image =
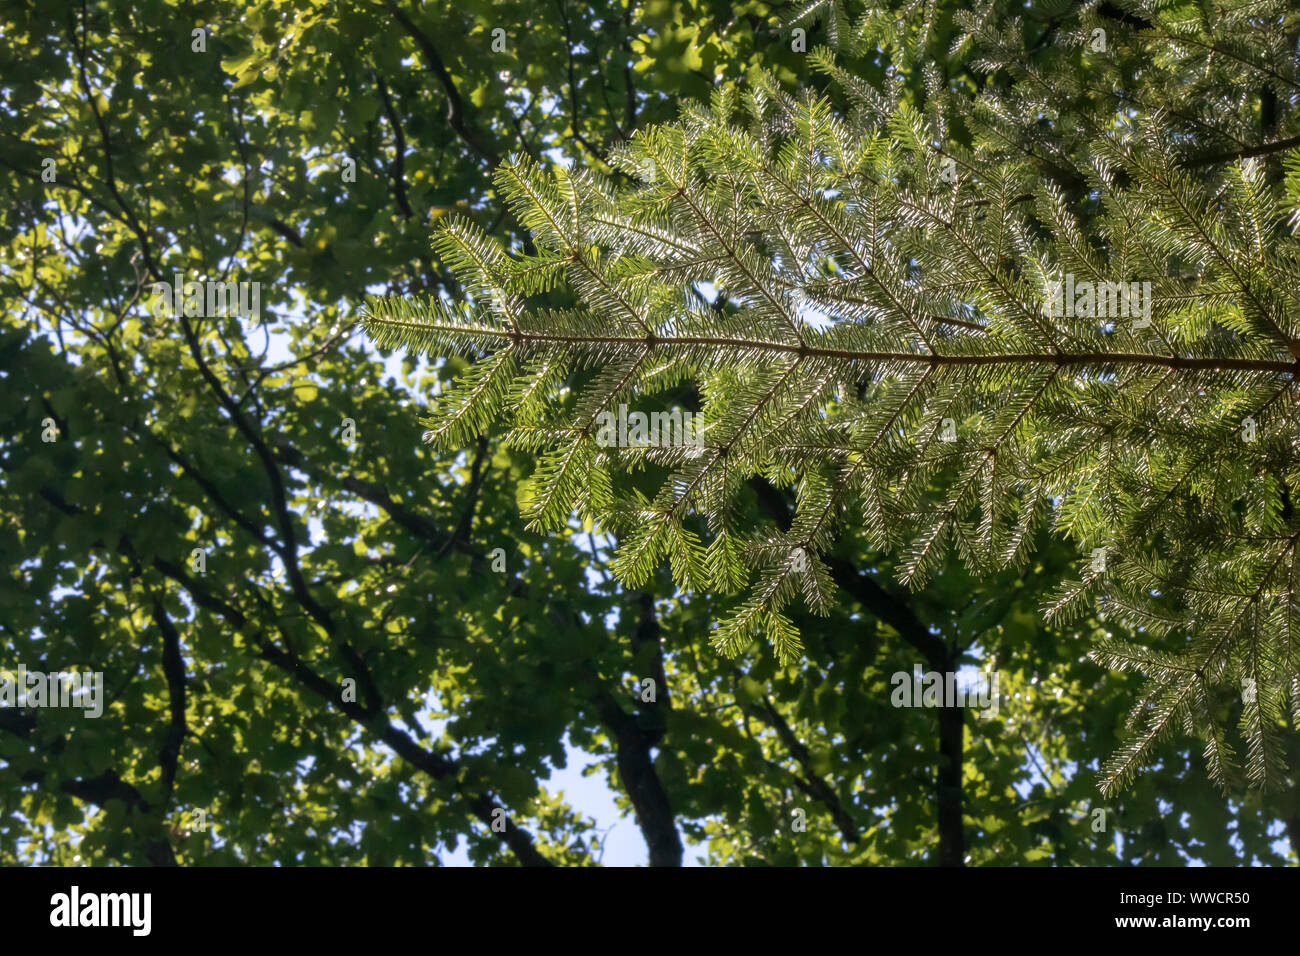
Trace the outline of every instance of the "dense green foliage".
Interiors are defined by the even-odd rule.
[[[420,406],[468,369],[463,357],[429,361],[367,346],[353,317],[367,294],[431,294],[483,308],[481,289],[462,285],[430,247],[435,225],[447,219],[512,253],[545,257],[553,246],[511,215],[491,174],[506,156],[609,173],[621,194],[647,171],[617,166],[620,145],[722,89],[742,102],[760,65],[789,93],[836,92],[791,41],[795,3],[441,2],[39,3],[5,6],[0,52],[0,536],[0,668],[102,670],[106,708],[97,720],[68,709],[0,707],[0,863],[434,864],[459,848],[476,864],[591,865],[602,861],[602,838],[588,808],[544,781],[586,751],[659,866],[697,855],[717,864],[1293,862],[1300,818],[1295,786],[1268,794],[1207,780],[1195,745],[1178,737],[1160,746],[1158,764],[1103,800],[1096,771],[1118,742],[1140,683],[1085,656],[1102,637],[1133,638],[1118,618],[1085,613],[1044,625],[1037,609],[1080,559],[1076,546],[1041,530],[1026,564],[980,575],[949,559],[903,590],[898,554],[850,525],[818,560],[840,587],[822,617],[788,606],[803,652],[787,663],[756,646],[727,658],[710,648],[710,628],[735,610],[726,592],[683,593],[657,561],[628,588],[610,575],[610,539],[565,514],[558,531],[530,531],[518,505],[540,458],[487,432],[442,450],[421,443]],[[933,112],[920,57],[956,88],[1017,96],[1013,73],[1036,65],[1062,83],[1090,83],[1077,49],[1055,42],[1077,28],[1073,4],[993,11],[982,50],[1020,15],[1032,57],[1009,35],[1006,67],[984,69],[953,45],[956,4],[898,4],[857,47],[845,22],[839,63],[924,118]],[[1003,698],[997,717],[891,705],[890,675],[915,667],[997,670]],[[261,283],[261,317],[159,314],[151,288],[179,273]],[[770,474],[730,500],[734,527],[787,535],[796,506],[788,474]],[[583,291],[529,289],[528,308],[573,309]],[[1250,109],[1204,118],[1253,144]],[[686,408],[715,402],[682,379],[671,397]],[[822,10],[805,19],[810,48],[828,37]],[[1277,107],[1276,136],[1285,136],[1291,113]],[[657,680],[656,701],[641,699],[642,679]],[[719,307],[741,317],[735,289]],[[1110,13],[1117,39],[1134,28]]]
[[[1139,630],[1143,640],[1106,640],[1092,651],[1099,661],[1153,678],[1130,718],[1136,732],[1106,767],[1108,790],[1119,790],[1176,729],[1196,729],[1212,776],[1225,785],[1237,767],[1223,709],[1236,696],[1249,780],[1262,787],[1286,785],[1285,729],[1300,717],[1300,603],[1294,582],[1300,527],[1290,496],[1300,477],[1293,410],[1300,363],[1300,247],[1286,220],[1300,213],[1300,152],[1290,139],[1218,154],[1258,133],[1239,108],[1188,124],[1193,103],[1240,104],[1263,88],[1284,126],[1292,119],[1296,13],[1255,4],[1213,20],[1182,9],[1147,10],[1153,29],[1116,31],[1090,12],[1058,31],[1057,44],[1085,52],[1076,66],[1063,55],[1018,73],[1015,91],[966,89],[929,70],[925,22],[893,51],[893,75],[927,75],[923,110],[897,84],[867,85],[822,49],[810,57],[854,109],[841,119],[829,94],[790,95],[761,73],[672,124],[642,131],[614,162],[649,181],[634,187],[519,160],[503,166],[496,181],[536,243],[536,253],[509,255],[471,223],[454,221],[442,229],[437,248],[467,289],[470,300],[380,301],[367,324],[384,344],[487,353],[439,403],[430,437],[457,448],[507,413],[512,444],[540,455],[525,507],[534,527],[560,529],[573,509],[624,538],[615,566],[627,586],[640,587],[665,555],[681,588],[730,591],[758,578],[716,631],[714,646],[731,656],[765,635],[782,663],[798,659],[798,632],[784,611],[796,598],[821,615],[838,599],[825,554],[845,525],[877,551],[900,550],[902,581],[923,584],[954,548],[977,576],[1026,565],[1045,526],[1104,556],[1047,605],[1063,620],[1085,611],[1099,593],[1109,619]],[[703,444],[605,450],[597,420],[611,408],[659,398],[687,380],[702,395]],[[1018,21],[991,28],[992,6],[958,15],[957,48],[986,69],[1018,63]],[[797,510],[779,535],[738,524],[736,500],[752,477],[795,490]],[[849,32],[850,53],[889,42],[896,29],[885,12],[869,11]],[[1177,47],[1213,43],[1263,52],[1204,65]],[[619,476],[645,466],[664,475],[651,497]],[[574,303],[560,310],[532,301],[563,281]],[[1296,175],[1271,185],[1265,165],[1284,156]],[[1088,84],[1133,92],[1130,98],[1088,100]],[[722,290],[713,302],[697,293],[703,282]],[[576,388],[568,375],[596,370]]]

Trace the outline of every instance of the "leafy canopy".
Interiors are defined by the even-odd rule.
[[[953,558],[910,594],[882,590],[900,558],[870,549],[863,535],[841,536],[833,568],[844,595],[823,619],[790,604],[805,653],[786,667],[760,646],[731,659],[710,653],[702,640],[727,595],[677,595],[665,567],[637,594],[598,574],[605,555],[576,524],[563,535],[527,534],[513,502],[527,453],[433,454],[406,405],[463,366],[384,359],[351,338],[351,295],[380,282],[393,292],[455,285],[429,254],[427,221],[457,207],[507,240],[520,234],[490,183],[490,156],[532,146],[542,158],[587,156],[761,61],[789,86],[819,81],[761,3],[396,2],[355,5],[283,0],[174,4],[9,4],[3,69],[11,110],[0,110],[0,286],[5,294],[0,363],[0,664],[103,670],[107,708],[97,721],[66,709],[0,708],[0,863],[433,864],[464,848],[475,863],[584,864],[621,859],[618,830],[607,843],[572,777],[546,778],[585,754],[642,836],[651,865],[674,865],[688,852],[716,864],[1285,864],[1300,845],[1295,794],[1220,793],[1199,773],[1195,742],[1162,747],[1159,764],[1101,803],[1092,769],[1113,746],[1137,676],[1103,671],[1083,650],[1104,629],[1093,613],[1041,627],[1034,611],[1078,551],[1045,535],[1030,567],[976,580]],[[1036,43],[1078,12],[1061,4],[1007,5],[980,35],[1024,34],[995,76],[951,50],[953,3],[892,3],[872,47],[843,63],[880,86],[901,42],[951,82],[1010,87],[1028,63],[1095,71],[1075,47]],[[1004,702],[997,719],[958,721],[950,711],[891,707],[890,675],[918,663],[943,671],[974,661],[999,671]],[[149,315],[149,281],[225,271],[262,284],[263,325],[208,317],[183,328]],[[1230,109],[1198,79],[1178,108],[1224,134],[1215,152],[1253,142],[1251,100]],[[1264,43],[1213,29],[1213,71],[1222,56],[1277,64]],[[352,704],[319,688],[366,674],[374,684]],[[905,100],[925,107],[924,75],[894,70]],[[755,527],[784,494],[751,500],[736,525]],[[660,674],[658,702],[641,701],[640,679]],[[211,25],[206,55],[192,52],[191,28]],[[47,415],[60,421],[57,442],[39,440]],[[494,805],[508,810],[508,833],[490,828]],[[460,91],[460,129],[451,126],[449,90]],[[1081,74],[1106,94],[1135,88]],[[507,52],[492,53],[494,27],[507,27]],[[57,158],[57,180],[42,181],[42,159]],[[494,548],[507,550],[507,571],[491,571]],[[236,423],[221,400],[228,395],[247,414]],[[342,180],[344,157],[357,160],[356,182]],[[1089,113],[1070,97],[1053,114]],[[790,828],[793,810],[806,810],[807,831]],[[193,548],[207,549],[205,570],[193,570]],[[355,420],[355,441],[342,438],[341,418]]]
[[[1105,770],[1111,788],[1124,785],[1161,740],[1181,726],[1201,734],[1212,777],[1225,782],[1237,763],[1217,710],[1223,693],[1241,693],[1248,779],[1266,786],[1284,773],[1280,725],[1300,717],[1300,615],[1294,584],[1300,525],[1293,512],[1299,263],[1287,217],[1300,206],[1300,154],[1282,142],[1218,155],[1224,142],[1246,143],[1245,121],[1181,108],[1192,94],[1239,104],[1263,87],[1274,127],[1295,79],[1256,57],[1205,61],[1182,52],[1208,40],[1283,52],[1297,16],[1277,3],[1210,22],[1185,10],[1144,8],[1141,24],[1099,51],[1087,11],[1054,41],[1085,61],[1083,70],[1025,70],[1018,85],[973,89],[911,64],[926,79],[919,109],[904,92],[903,69],[874,86],[841,68],[829,49],[811,55],[837,92],[791,96],[762,71],[670,124],[643,130],[612,157],[619,181],[585,169],[544,171],[522,156],[500,167],[495,182],[535,241],[535,253],[507,249],[467,220],[449,221],[436,240],[437,252],[466,288],[466,298],[374,299],[364,321],[378,343],[476,359],[427,420],[427,439],[458,448],[508,417],[507,443],[541,456],[523,503],[532,528],[562,530],[574,512],[621,537],[615,570],[627,586],[641,586],[665,557],[683,590],[744,593],[714,632],[713,646],[730,656],[765,636],[783,663],[801,653],[791,602],[825,615],[837,599],[825,556],[844,532],[900,556],[900,579],[918,588],[954,550],[976,575],[1024,567],[1045,527],[1082,549],[1079,578],[1064,584],[1045,610],[1065,621],[1093,605],[1150,640],[1185,635],[1174,651],[1111,639],[1093,648],[1097,661],[1151,678],[1129,719],[1132,735]],[[610,447],[597,439],[603,415],[621,406],[651,410],[686,384],[697,390],[704,446]],[[957,18],[964,31],[957,44],[981,70],[1015,69],[1016,21],[988,28],[989,5]],[[1053,312],[1054,287],[1149,282],[1149,311],[1109,315],[1091,301]],[[738,498],[753,478],[796,491],[796,515],[783,533],[740,523]],[[879,44],[889,25],[869,12],[841,42]],[[919,43],[899,42],[894,63],[918,57]],[[1090,87],[1121,92],[1080,102]],[[651,476],[659,490],[646,495],[637,476]]]

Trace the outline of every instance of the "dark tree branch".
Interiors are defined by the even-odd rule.
[[[85,63],[86,51],[83,45],[78,42],[71,12],[69,10],[69,36],[76,55],[80,83],[100,134],[104,165],[106,184],[120,207],[128,225],[139,241],[147,269],[157,279],[162,275],[152,256],[147,233],[118,189],[112,158],[112,144],[106,121],[100,112],[86,74]],[[86,12],[83,4],[83,29]]]
[[[463,553],[472,553],[453,531],[450,535],[431,521],[397,501],[381,486],[349,475],[339,479],[337,475],[311,464],[309,460],[282,436],[275,438],[276,448],[276,457],[287,466],[296,469],[323,484],[337,483],[339,487],[377,506],[401,527],[416,537],[442,546],[446,541],[454,541],[452,548]]]
[[[428,67],[440,84],[448,100],[447,122],[462,141],[481,159],[491,167],[499,166],[501,160],[498,154],[479,139],[467,122],[464,103],[456,86],[431,40],[409,17],[394,0],[385,0],[385,5],[397,21],[414,40],[423,53]]]
[[[351,653],[351,663],[356,669],[368,703],[364,706],[344,699],[343,688],[331,682],[310,668],[293,653],[277,646],[256,632],[249,635],[258,647],[259,655],[327,703],[372,732],[412,765],[440,781],[449,780],[466,803],[475,817],[491,826],[496,805],[487,795],[466,794],[456,780],[460,766],[459,762],[424,749],[407,734],[383,718],[383,701],[363,661],[348,644],[343,646],[344,654]],[[159,569],[183,586],[198,605],[223,616],[237,630],[248,634],[248,620],[242,612],[175,565],[155,562]],[[536,848],[530,835],[507,820],[505,832],[492,831],[512,850],[524,866],[548,866],[552,865]]]
[[[376,694],[371,706],[363,708],[342,699],[342,688],[333,684],[296,659],[270,644],[264,644],[263,657],[283,670],[327,702],[338,707],[374,732],[401,757],[438,781],[448,781],[466,802],[474,816],[491,828],[497,804],[486,794],[471,795],[464,793],[456,779],[460,767],[459,762],[424,749],[406,733],[380,717],[382,705],[372,683],[368,692]],[[511,850],[525,867],[548,867],[552,865],[536,848],[531,836],[507,818],[504,832],[493,831]],[[357,663],[363,671],[365,664]]]
[[[115,770],[111,768],[92,778],[64,780],[59,783],[59,790],[75,798],[105,808],[111,800],[120,800],[130,816],[132,832],[137,834],[136,821],[150,816],[155,810],[136,787],[122,780]],[[35,730],[35,716],[0,708],[0,729],[25,741]],[[178,866],[171,844],[163,837],[142,838],[146,858],[153,866]],[[42,769],[27,771],[22,778],[23,782],[41,785],[49,778],[49,771]],[[49,751],[53,756],[61,753],[66,745],[66,738],[59,738],[51,744]]]
[[[249,635],[258,646],[260,656],[354,720],[370,730],[414,766],[441,780],[450,779],[454,782],[460,763],[426,750],[382,717],[385,708],[383,699],[363,659],[347,641],[341,642],[340,653],[356,675],[366,703],[362,705],[344,699],[342,687],[333,684],[304,664],[293,650],[280,647],[269,641],[260,632]],[[165,575],[181,584],[197,605],[222,616],[237,630],[247,633],[249,623],[242,611],[219,596],[175,564],[157,559],[153,564]],[[493,831],[516,855],[525,866],[547,866],[552,865],[537,850],[529,834],[507,820],[505,832]],[[465,794],[456,783],[456,788],[477,818],[491,826],[496,805],[487,796]],[[328,618],[321,624],[333,637],[336,628]]]
[[[1192,158],[1183,161],[1179,164],[1185,168],[1196,168],[1258,156],[1267,155],[1300,146],[1300,134],[1286,139],[1258,145],[1241,149]]]
[[[604,162],[606,153],[591,142],[582,132],[580,107],[579,109],[577,82],[575,78],[573,44],[570,19],[567,13],[566,0],[555,0],[563,26],[566,44],[568,81],[572,114],[571,121],[574,139],[582,145],[596,158]]]
[[[635,129],[638,121],[636,95],[637,91],[635,85],[632,81],[633,73],[630,63],[625,61],[624,69],[625,91],[625,115],[620,134],[624,138],[629,137]],[[631,51],[630,43],[632,36],[632,15],[634,4],[629,2],[624,13],[623,22],[624,27],[621,46],[626,56],[630,59]]]
[[[467,486],[466,493],[459,520],[452,532],[438,550],[435,559],[441,559],[453,549],[471,550],[470,533],[483,482],[486,476],[486,463],[490,453],[486,436],[480,436],[477,441],[477,449],[471,467],[471,476]]]
[[[276,232],[296,247],[303,248],[304,244],[300,234],[296,229],[276,218],[272,218],[268,221],[268,225]]]
[[[394,183],[395,199],[404,217],[408,219],[413,215],[407,196],[404,174],[404,157],[406,146],[403,131],[392,102],[388,89],[380,75],[376,71],[375,78],[386,116],[394,132],[395,146],[395,155],[390,168]]]
[[[654,767],[650,739],[635,717],[627,713],[608,691],[600,690],[592,698],[601,721],[614,737],[619,775],[636,812],[637,822],[646,840],[651,866],[681,867],[684,852],[668,798]]]
[[[860,834],[856,823],[846,810],[835,791],[818,775],[813,766],[810,752],[768,698],[764,698],[761,706],[755,705],[746,708],[747,713],[771,727],[803,771],[801,782],[806,793],[826,806],[846,842],[852,844],[858,842]]]
[[[828,556],[826,563],[836,584],[859,602],[865,610],[895,629],[906,642],[921,653],[930,669],[941,673],[956,672],[958,657],[939,636],[931,632],[904,601],[888,592],[867,575],[859,573],[847,561]],[[958,706],[938,708],[939,736],[939,762],[936,778],[936,812],[938,825],[940,866],[964,866],[965,844],[963,821],[962,771],[964,736],[964,709]]]
[[[164,801],[169,802],[173,790],[180,754],[187,731],[186,714],[186,674],[181,650],[179,633],[157,598],[152,601],[152,615],[163,636],[163,670],[168,686],[171,721],[160,755]]]
[[[229,502],[206,476],[168,442],[154,435],[152,431],[141,426],[144,433],[162,448],[167,456],[181,468],[183,474],[195,481],[207,496],[226,515],[261,544],[271,547],[273,543],[263,528]]]
[[[890,362],[915,365],[944,366],[984,366],[988,365],[1062,367],[1146,367],[1204,371],[1235,370],[1300,375],[1300,360],[1227,357],[1192,357],[1133,352],[1028,352],[973,354],[883,351],[843,349],[758,339],[710,336],[578,335],[528,331],[479,329],[476,333],[514,344],[535,343],[566,345],[636,345],[647,349],[679,346],[701,346],[869,363]],[[395,328],[444,329],[438,325],[385,320],[384,325]]]
[[[656,698],[654,702],[642,701],[639,696],[635,699],[644,719],[643,723],[652,745],[658,745],[666,728],[666,713],[672,709],[670,691],[664,666],[662,632],[655,609],[653,595],[643,590],[633,597],[638,613],[631,635],[631,645],[634,659],[641,660],[648,650],[650,661],[650,671],[648,676],[655,681]]]
[[[1123,9],[1118,5],[1107,0],[1097,7],[1097,14],[1102,17],[1124,23],[1135,29],[1148,29],[1154,26],[1152,22],[1140,16],[1131,13]]]
[[[250,622],[242,611],[173,562],[155,557],[152,565],[168,578],[181,585],[196,605],[221,616],[236,630],[249,636],[257,646],[259,655],[358,723],[374,732],[408,762],[441,780],[455,777],[459,770],[459,763],[423,749],[404,732],[381,719],[382,700],[361,659],[347,643],[341,647],[345,657],[350,653],[368,704],[364,706],[343,699],[342,688],[331,683],[303,664],[293,650],[276,646],[259,631],[250,633]],[[536,848],[530,835],[508,820],[505,832],[493,831],[526,866],[551,866]],[[465,794],[456,783],[456,788],[475,817],[491,826],[496,804],[485,795]],[[24,738],[32,732],[34,721],[25,715],[0,709],[0,728]],[[80,506],[67,502],[57,490],[42,486],[38,494],[63,514],[76,515],[85,513]],[[116,549],[133,561],[132,575],[139,575],[139,561],[129,537],[123,534]],[[150,847],[151,858],[165,859],[162,847]],[[95,541],[91,547],[105,547],[104,541]],[[332,620],[326,629],[333,633]],[[168,844],[164,852],[172,854]]]
[[[834,556],[825,556],[824,560],[836,584],[856,600],[868,612],[897,631],[902,638],[922,655],[930,669],[943,673],[956,670],[958,656],[940,637],[929,630],[905,601],[887,591],[869,576],[858,572],[849,562]],[[938,827],[940,866],[964,866],[965,838],[962,817],[962,777],[964,713],[960,707],[942,707],[938,709],[939,731],[939,764],[936,775],[936,812]],[[757,493],[760,505],[784,528],[789,528],[790,507],[784,495],[765,481],[751,480],[748,485]]]
[[[16,708],[5,707],[0,709],[0,731],[4,731],[25,740],[35,729],[36,720],[34,716]]]
[[[271,491],[273,511],[278,523],[282,542],[272,546],[281,559],[295,598],[317,623],[333,636],[335,629],[330,613],[311,595],[302,574],[298,557],[298,544],[292,516],[289,510],[283,477],[271,451],[261,435],[211,370],[202,353],[202,347],[187,318],[182,315],[180,324],[191,354],[204,380],[241,433],[253,447],[266,475]]]
[[[666,715],[671,706],[663,665],[660,632],[652,595],[641,591],[631,599],[637,612],[631,635],[633,657],[640,663],[650,653],[652,675],[656,682],[656,702],[642,702],[637,695],[638,714],[628,713],[606,688],[604,679],[588,664],[587,671],[593,686],[590,698],[600,719],[613,738],[619,777],[635,811],[637,824],[646,842],[651,866],[680,867],[684,851],[668,796],[657,773],[651,751],[662,740],[666,726]],[[562,618],[561,626],[576,627],[580,624],[570,611],[556,618]],[[625,612],[622,620],[631,620],[631,614]]]

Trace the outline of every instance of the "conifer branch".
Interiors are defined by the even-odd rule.
[[[605,158],[631,186],[587,170],[549,170],[523,158],[498,169],[497,183],[538,250],[517,256],[463,222],[448,222],[435,246],[465,288],[464,300],[372,300],[364,327],[383,346],[470,357],[475,364],[436,403],[431,438],[458,448],[507,417],[506,444],[539,456],[524,504],[532,527],[561,528],[575,513],[620,536],[613,570],[630,587],[645,583],[665,559],[683,591],[740,592],[712,635],[715,648],[730,655],[762,639],[786,662],[801,652],[792,604],[825,614],[836,598],[830,551],[843,527],[896,556],[901,576],[914,587],[955,557],[979,575],[1024,565],[1048,532],[1113,558],[1062,583],[1045,608],[1063,621],[1094,611],[1110,636],[1093,650],[1103,665],[1140,671],[1150,683],[1132,712],[1132,734],[1102,773],[1106,792],[1118,792],[1179,727],[1202,736],[1209,773],[1227,786],[1237,758],[1216,702],[1251,680],[1258,693],[1233,705],[1251,786],[1276,786],[1285,701],[1300,716],[1300,618],[1293,584],[1300,519],[1295,513],[1300,301],[1300,168],[1291,102],[1273,94],[1266,143],[1234,105],[1292,86],[1284,0],[1264,0],[1256,18],[1215,10],[1194,21],[1150,4],[1120,18],[1139,29],[1085,60],[1088,76],[1059,68],[1063,53],[1119,13],[1086,7],[1053,13],[1047,42],[1025,49],[1022,11],[993,0],[954,17],[961,32],[950,67],[1018,80],[932,90],[918,109],[900,79],[872,87],[820,50],[811,57],[833,92],[793,96],[765,74],[636,137]],[[738,494],[759,478],[794,491],[794,511],[781,529],[740,527]],[[700,397],[689,440],[654,425],[654,440],[630,437],[655,417],[683,422],[682,389]],[[844,3],[813,3],[795,18],[825,16],[839,37],[850,35]],[[925,44],[887,49],[898,75],[924,69]],[[960,759],[961,721],[947,721],[945,744]],[[628,476],[663,475],[658,491],[646,495]],[[1173,45],[1165,58],[1148,55],[1159,36]],[[948,848],[960,862],[960,812]],[[857,25],[868,38],[879,25],[869,11]],[[960,126],[971,135],[958,146],[947,132]],[[1283,177],[1262,169],[1281,154]],[[1215,51],[1210,65],[1187,50]]]

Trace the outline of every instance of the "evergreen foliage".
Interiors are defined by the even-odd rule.
[[[1199,734],[1211,776],[1266,787],[1285,773],[1280,730],[1300,720],[1300,611],[1296,591],[1296,381],[1300,368],[1300,137],[1294,136],[1300,14],[1284,3],[1041,5],[1029,24],[1020,5],[995,2],[955,15],[963,35],[942,70],[930,64],[928,4],[858,15],[841,4],[812,4],[789,25],[827,23],[836,46],[809,52],[819,82],[793,93],[768,73],[637,136],[609,156],[616,178],[577,168],[546,173],[524,156],[500,166],[495,182],[536,247],[509,250],[465,218],[446,223],[435,250],[464,286],[464,297],[373,299],[364,322],[379,344],[473,360],[426,421],[429,440],[460,449],[501,421],[509,444],[540,456],[523,508],[534,529],[561,529],[577,514],[620,538],[616,573],[635,588],[666,559],[683,590],[737,593],[737,604],[713,634],[716,649],[733,655],[763,637],[783,662],[800,655],[799,634],[785,610],[798,600],[821,614],[838,600],[825,559],[842,534],[900,553],[903,581],[920,587],[954,549],[977,575],[1025,565],[1047,531],[1077,541],[1080,567],[1044,610],[1064,622],[1095,606],[1145,637],[1143,643],[1103,643],[1091,651],[1098,662],[1150,678],[1130,717],[1131,737],[1104,769],[1107,790],[1122,789],[1175,731]],[[595,439],[604,413],[699,401],[703,446],[606,447]],[[739,500],[756,478],[795,491],[797,510],[787,531],[741,526]],[[1150,283],[1149,313],[1104,314],[1098,295],[1056,315],[1055,289]],[[845,65],[875,52],[887,68],[875,84]]]

